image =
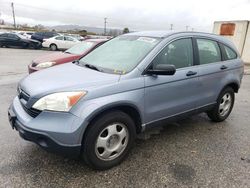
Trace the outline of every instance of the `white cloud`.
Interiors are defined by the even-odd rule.
[[[103,17],[108,17],[108,27],[117,27],[119,28],[128,27],[134,30],[169,29],[170,24],[174,24],[174,28],[178,30],[184,30],[188,24],[188,27],[196,30],[207,31],[211,31],[213,22],[217,20],[233,20],[238,19],[245,20],[250,19],[250,0],[211,0],[207,1],[195,0],[174,0],[176,1],[164,0],[145,1],[139,0],[97,0],[85,1],[81,0],[61,1],[53,1],[45,0],[41,1],[27,0],[14,0],[16,12],[18,22],[34,24],[38,23],[46,25],[61,24],[59,23],[70,24],[76,24],[103,27]],[[0,0],[0,11],[4,13],[5,17],[11,20],[10,0]]]

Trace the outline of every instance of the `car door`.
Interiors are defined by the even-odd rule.
[[[196,41],[199,60],[199,74],[200,72],[199,78],[200,84],[199,91],[200,95],[199,99],[201,99],[196,103],[200,107],[207,106],[207,105],[215,103],[220,92],[221,88],[223,84],[221,83],[227,75],[228,74],[226,70],[226,69],[230,69],[230,63],[224,62],[222,62],[222,55],[220,47],[218,42],[211,39],[205,38],[197,38]]]
[[[62,36],[56,36],[58,37],[54,37],[50,39],[54,41],[51,41],[51,42],[56,44],[58,49],[64,49],[65,43],[64,37]]]
[[[10,46],[21,46],[22,45],[22,41],[19,39],[21,38],[16,35],[11,33],[9,33],[8,36],[8,42]]]
[[[66,36],[65,37],[65,49],[67,49],[73,46],[78,42],[75,41],[77,40],[72,37]]]
[[[199,86],[198,79],[199,74],[198,69],[194,64],[193,47],[191,38],[181,38],[173,41],[164,48],[154,59],[150,66],[153,70],[157,64],[170,64],[175,65],[176,69],[176,73],[170,76],[164,75],[145,75],[145,114],[146,122],[149,123],[186,112],[196,109],[197,95],[198,95],[197,91]]]

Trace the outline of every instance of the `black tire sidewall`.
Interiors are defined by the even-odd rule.
[[[136,135],[136,131],[134,122],[126,113],[119,111],[113,111],[103,115],[91,124],[88,126],[90,126],[85,136],[83,143],[83,157],[86,163],[90,165],[93,168],[99,170],[103,170],[108,169],[121,163],[126,157],[130,149],[134,142]],[[116,122],[119,122],[124,124],[127,127],[129,135],[129,138],[127,146],[121,155],[116,158],[115,159],[110,161],[106,161],[99,159],[96,155],[95,150],[95,146],[97,138],[102,130],[109,125]]]
[[[220,122],[220,121],[224,121],[230,114],[233,108],[234,104],[235,97],[234,92],[234,90],[230,87],[228,87],[224,89],[220,94],[217,100],[217,103],[215,109],[211,112],[212,114],[210,115],[215,116],[211,118],[214,120]],[[225,116],[221,116],[219,112],[219,108],[222,97],[227,93],[229,93],[231,96],[232,100],[230,108],[228,112]]]

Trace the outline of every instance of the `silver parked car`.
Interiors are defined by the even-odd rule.
[[[24,139],[34,142],[48,151],[55,151],[77,157],[81,154],[88,165],[96,169],[107,169],[120,163],[127,155],[135,139],[137,134],[148,129],[179,118],[202,112],[206,112],[213,121],[219,122],[224,120],[229,116],[234,104],[235,94],[239,90],[243,74],[243,63],[233,44],[224,38],[216,35],[191,32],[163,32],[158,31],[152,32],[147,31],[127,34],[114,38],[96,49],[78,61],[54,67],[29,75],[18,83],[18,95],[10,106],[8,114],[10,123]]]

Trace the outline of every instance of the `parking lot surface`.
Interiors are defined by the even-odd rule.
[[[239,92],[236,96],[235,106],[230,116],[225,122],[219,123],[212,123],[204,113],[178,122],[167,125],[157,134],[153,135],[147,139],[138,139],[135,144],[128,157],[121,165],[106,171],[95,171],[90,169],[80,160],[74,160],[70,159],[44,151],[35,144],[25,141],[19,137],[17,131],[12,130],[8,122],[7,113],[8,108],[13,98],[16,94],[16,86],[19,79],[27,74],[27,66],[34,57],[52,52],[39,50],[29,50],[0,48],[0,102],[1,106],[0,111],[0,187],[226,187],[250,187],[250,76],[245,74],[242,86]]]

